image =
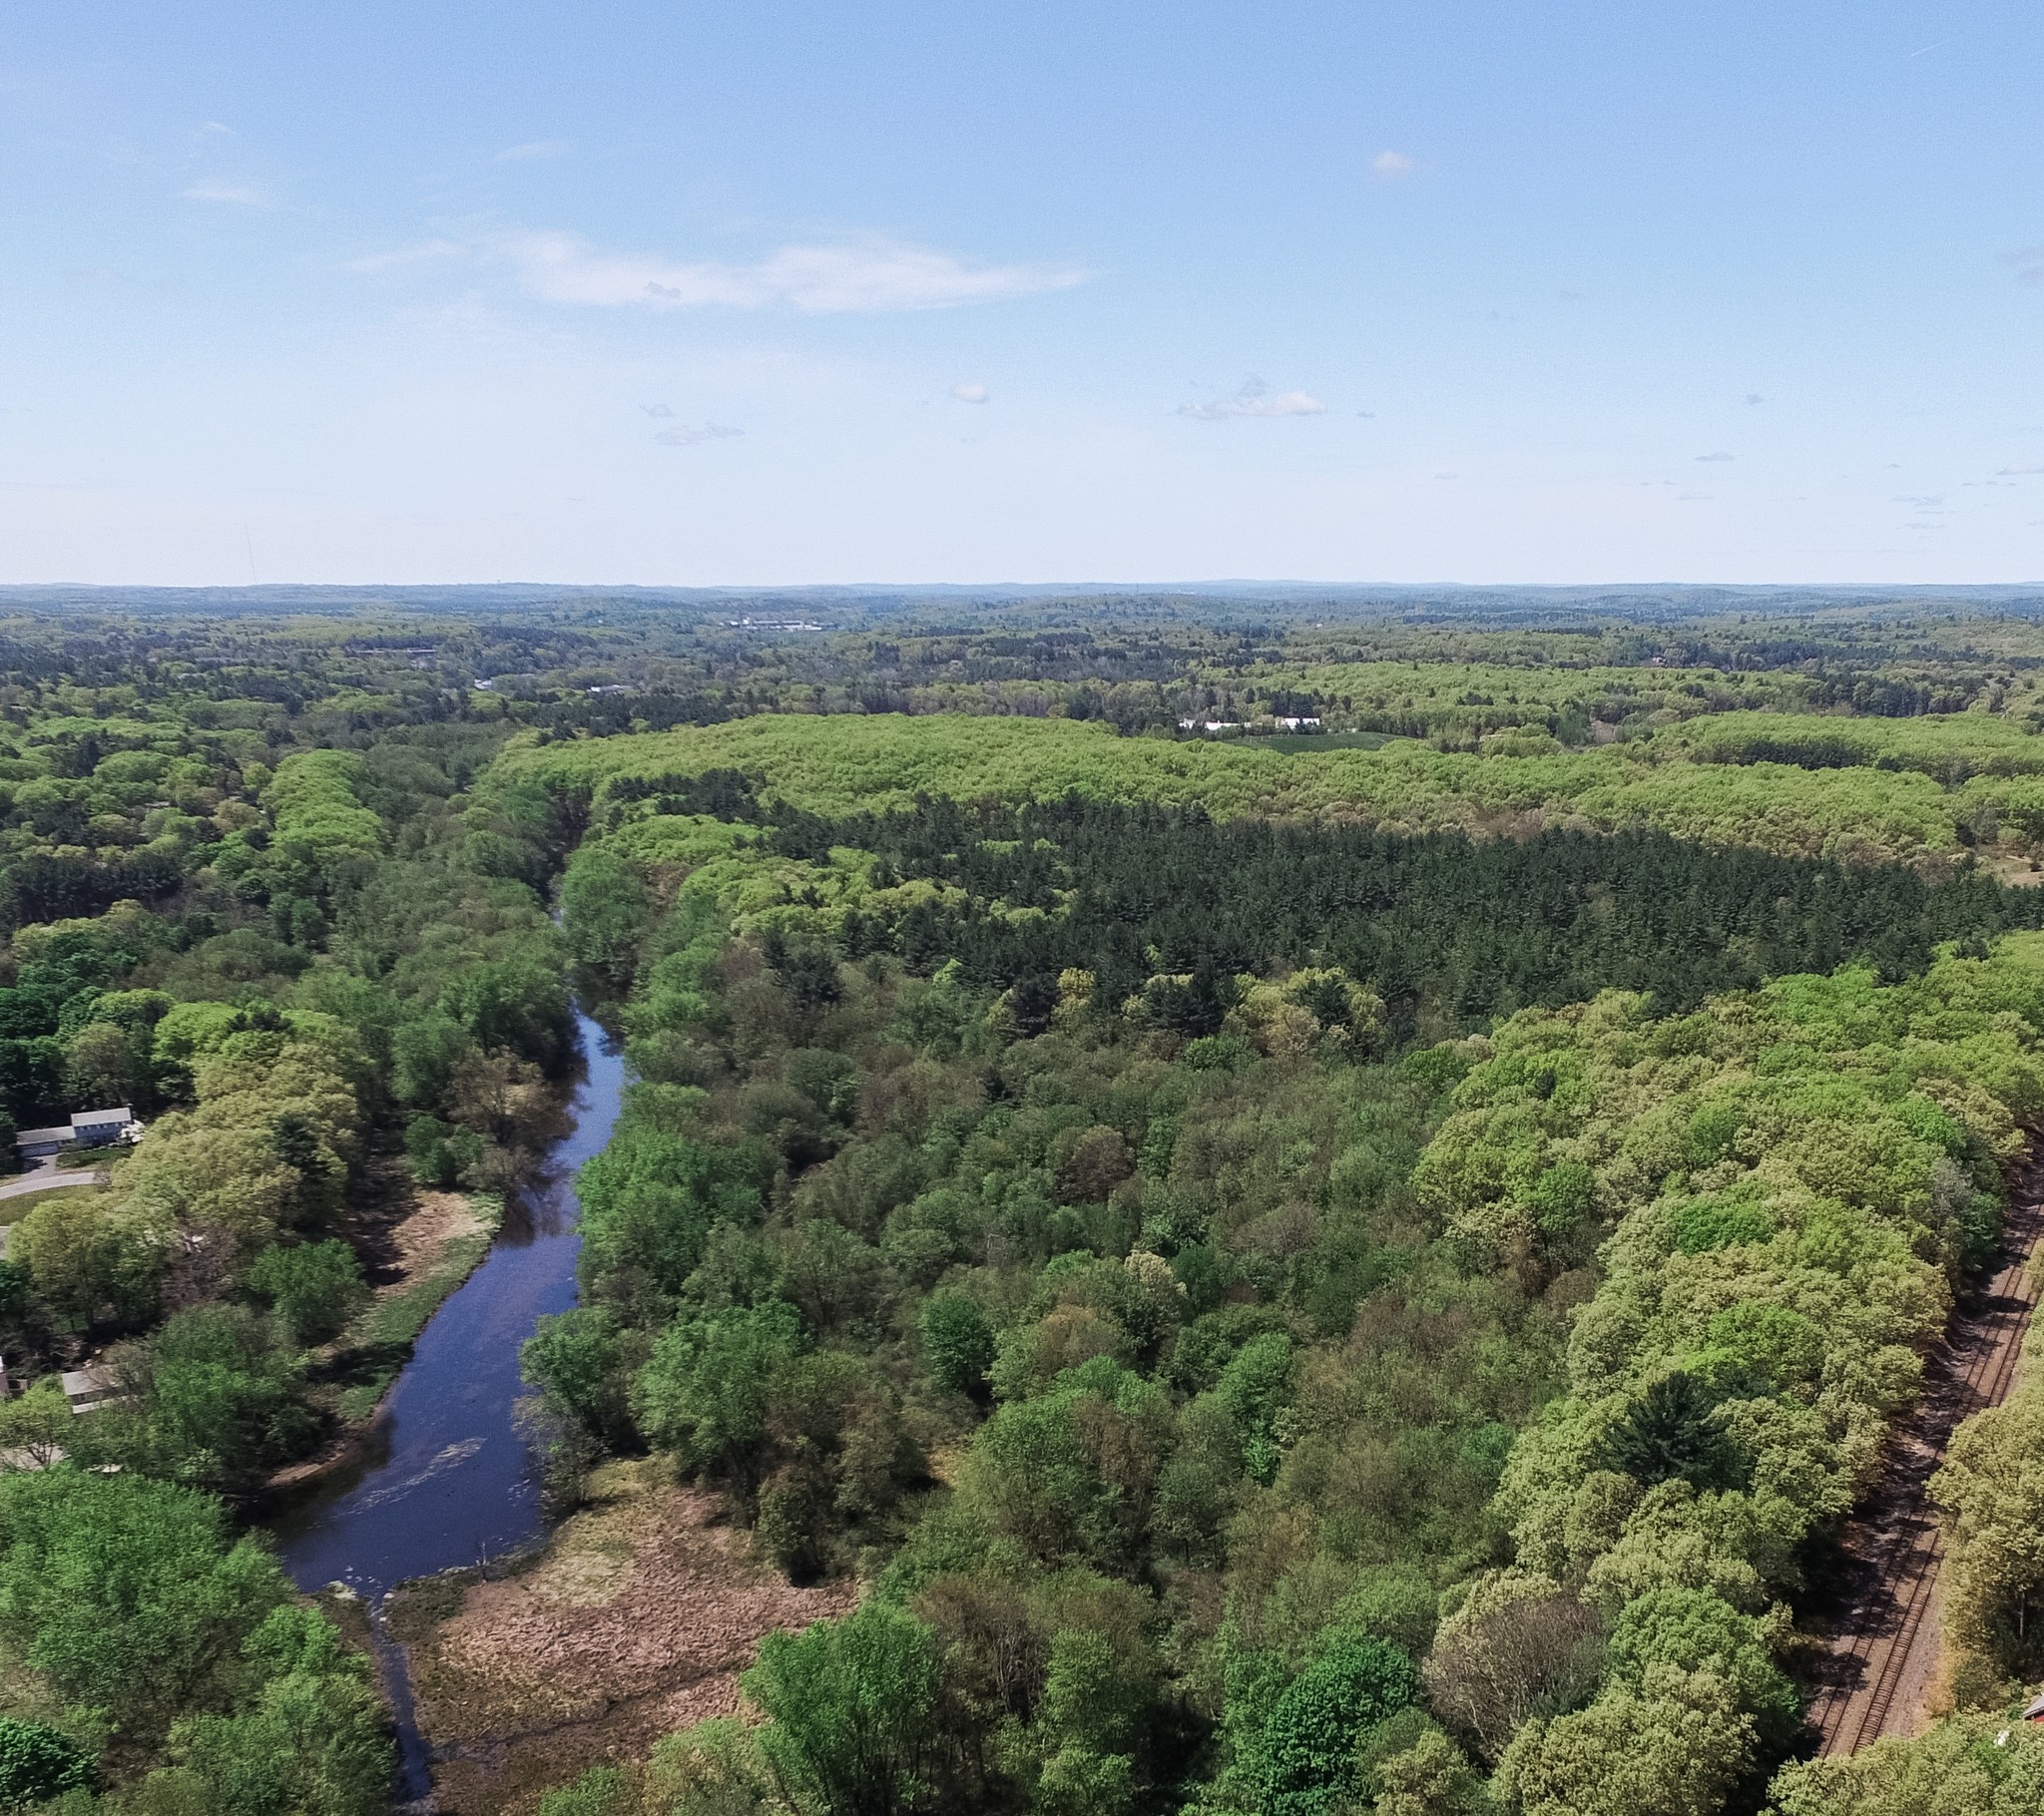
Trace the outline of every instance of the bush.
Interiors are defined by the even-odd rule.
[[[334,1239],[312,1244],[272,1247],[259,1255],[250,1271],[249,1286],[267,1301],[291,1341],[302,1348],[324,1342],[336,1336],[366,1297],[359,1260],[347,1242]]]
[[[613,1314],[601,1307],[578,1307],[541,1319],[534,1336],[522,1346],[521,1367],[526,1380],[541,1389],[550,1403],[573,1419],[603,1446],[617,1451],[632,1446],[637,1436],[629,1402],[630,1379],[626,1367],[626,1346]]]
[[[451,1188],[482,1160],[486,1146],[482,1136],[471,1130],[456,1127],[427,1114],[412,1119],[405,1130],[405,1151],[413,1176],[419,1183],[441,1189]]]
[[[64,1793],[90,1787],[96,1775],[92,1761],[66,1736],[42,1724],[0,1716],[0,1809],[26,1809]]]

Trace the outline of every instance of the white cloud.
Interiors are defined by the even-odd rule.
[[[562,139],[544,139],[512,146],[494,154],[493,162],[503,164],[544,160],[562,155],[572,149],[572,142]]]
[[[967,382],[962,382],[953,387],[952,396],[957,400],[970,404],[986,404],[990,399],[990,391],[984,384]]]
[[[645,414],[653,418],[672,418],[675,412],[665,402],[639,406]]]
[[[496,234],[480,242],[481,249],[510,263],[528,293],[547,301],[602,306],[759,308],[779,305],[807,313],[889,312],[940,308],[1065,288],[1083,281],[1087,273],[1070,267],[1031,265],[971,266],[947,253],[881,239],[785,246],[757,262],[683,261],[652,254],[603,252],[570,232],[538,230]]]
[[[266,192],[257,187],[208,183],[191,186],[180,193],[184,200],[261,210],[272,210],[276,205]]]
[[[1397,180],[1410,174],[1416,167],[1416,161],[1411,157],[1392,149],[1383,149],[1372,159],[1369,167],[1373,175],[1382,180]]]
[[[656,443],[665,446],[692,446],[718,440],[743,437],[744,430],[734,427],[711,422],[699,427],[683,426],[658,432],[653,438]]]
[[[1997,477],[2003,477],[2044,474],[2044,466],[2029,466],[2027,467],[2007,467],[1997,470]]]
[[[1698,463],[1722,463],[1734,461],[1736,457],[1729,452],[1719,451],[1694,457]]]
[[[1323,414],[1326,408],[1325,404],[1302,389],[1274,393],[1262,378],[1249,377],[1233,397],[1179,406],[1178,414],[1199,420],[1214,421],[1245,417],[1290,417]]]

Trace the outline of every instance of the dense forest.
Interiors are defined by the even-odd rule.
[[[59,611],[0,623],[0,1093],[20,1130],[122,1105],[144,1132],[0,1203],[0,1806],[146,1816],[366,1816],[392,1801],[390,1721],[353,1616],[290,1588],[265,1541],[277,1483],[359,1435],[469,1246],[415,1277],[391,1258],[392,1207],[438,1193],[483,1219],[522,1190],[572,1076],[571,983],[617,1027],[633,1080],[615,1136],[582,1170],[581,1301],[525,1344],[537,1466],[565,1511],[610,1458],[646,1459],[718,1499],[746,1551],[795,1584],[846,1584],[851,1612],[762,1640],[720,1713],[505,1808],[557,1816],[898,1816],[954,1810],[1231,1816],[2016,1816],[2044,1808],[2044,1732],[2011,1719],[2044,1678],[2044,1451],[2035,1373],[1955,1440],[1938,1488],[1951,1560],[1947,1714],[1922,1737],[1812,1762],[1802,1716],[1838,1540],[1954,1302],[1988,1259],[2044,1098],[2044,741],[2033,719],[2044,640],[2026,621],[1936,613],[1518,622],[1162,601],[867,610],[817,629],[600,598],[289,617]],[[106,1403],[75,1413],[59,1377],[89,1365]]]

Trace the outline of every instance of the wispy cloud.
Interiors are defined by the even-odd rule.
[[[273,210],[276,205],[266,191],[255,186],[243,186],[215,183],[203,183],[189,187],[181,192],[182,199],[195,202],[261,210]]]
[[[493,162],[503,164],[537,161],[561,156],[572,149],[572,142],[564,139],[542,139],[508,147],[494,155]]]
[[[975,405],[987,403],[990,399],[990,392],[987,386],[979,383],[962,382],[953,387],[952,396],[959,401]]]
[[[719,307],[750,309],[782,306],[806,313],[898,312],[949,307],[1066,288],[1084,281],[1087,273],[1074,267],[1024,264],[974,265],[941,251],[875,238],[836,243],[785,246],[753,263],[674,259],[655,254],[603,251],[570,232],[532,230],[492,234],[477,241],[477,249],[510,264],[527,293],[547,301],[605,307],[636,306],[664,309]]]
[[[1729,452],[1718,451],[1700,455],[1694,458],[1700,463],[1722,463],[1734,461],[1736,457]]]
[[[2013,267],[2017,280],[2028,283],[2044,283],[2044,244],[2033,244],[2000,255],[2002,262]]]
[[[658,419],[671,418],[676,414],[666,403],[642,404],[641,409],[647,416]]]
[[[1766,402],[1765,396],[1757,392],[1750,392],[1745,395],[1744,402],[1750,406],[1759,406]]]
[[[1325,414],[1326,404],[1301,389],[1274,393],[1263,379],[1252,376],[1246,380],[1235,395],[1228,398],[1180,405],[1178,414],[1199,420],[1214,421],[1248,417],[1271,418]]]
[[[343,268],[351,271],[369,273],[398,269],[464,254],[469,249],[463,242],[448,238],[436,238],[415,244],[357,257],[344,262]]]
[[[1397,180],[1410,174],[1416,167],[1416,161],[1409,155],[1387,148],[1382,150],[1371,160],[1369,168],[1374,176],[1383,180]]]
[[[2007,467],[1997,470],[1997,477],[2006,477],[2044,474],[2044,466],[2028,466],[2026,467]]]
[[[676,447],[693,446],[713,441],[743,437],[744,431],[737,427],[711,422],[698,427],[684,425],[658,432],[652,439],[659,445]]]

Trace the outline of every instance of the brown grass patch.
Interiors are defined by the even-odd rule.
[[[850,1583],[796,1589],[750,1558],[745,1535],[720,1523],[717,1498],[673,1484],[663,1464],[609,1465],[592,1484],[592,1505],[566,1521],[535,1565],[511,1579],[470,1584],[452,1614],[426,1630],[409,1647],[421,1726],[435,1746],[438,1805],[444,1816],[503,1816],[532,1811],[540,1795],[594,1763],[643,1755],[658,1737],[709,1715],[731,1713],[738,1705],[737,1674],[753,1661],[763,1634],[847,1611],[856,1595]]]
[[[452,1242],[483,1233],[486,1226],[467,1194],[413,1187],[409,1209],[389,1232],[389,1265],[396,1276],[384,1286],[383,1291],[401,1290],[406,1283],[432,1269]]]

